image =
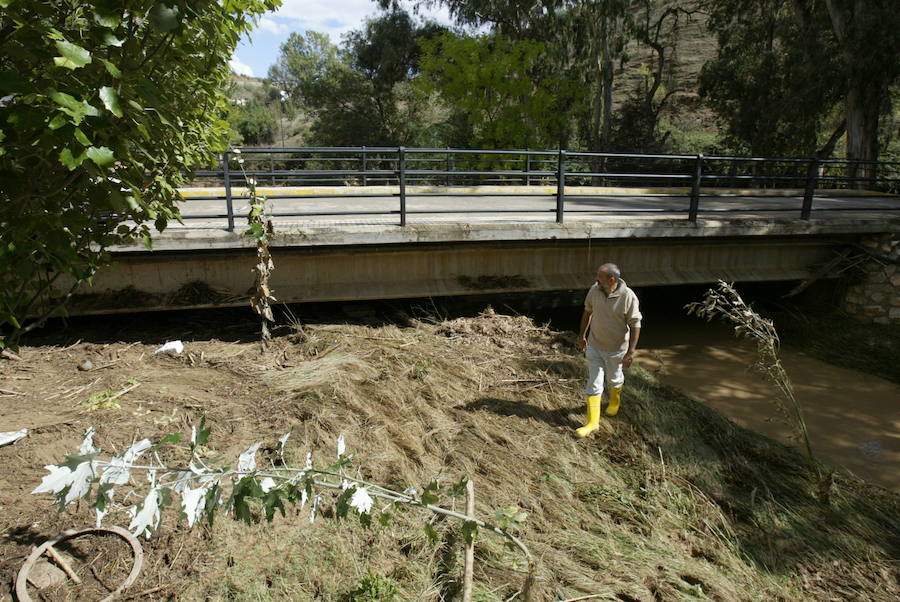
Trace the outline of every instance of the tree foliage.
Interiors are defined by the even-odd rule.
[[[363,29],[349,33],[341,47],[336,46],[323,34],[310,31],[301,36],[294,32],[283,45],[277,63],[270,69],[269,76],[275,85],[285,90],[313,114],[312,137],[315,144],[342,146],[377,145],[426,145],[432,141],[431,126],[440,120],[441,109],[428,94],[410,84],[412,79],[418,72],[422,41],[439,34],[445,29],[432,23],[417,24],[405,11],[396,8],[367,21]]]
[[[186,170],[209,163],[214,149],[221,148],[226,130],[224,86],[230,73],[227,62],[242,33],[249,30],[255,16],[280,4],[278,0],[0,0],[0,169],[0,325],[14,328],[10,341],[40,321],[22,329],[25,316],[44,316],[59,308],[77,284],[90,281],[97,268],[110,262],[108,248],[143,238],[149,245],[151,225],[160,231],[177,216],[177,186],[187,180]]]
[[[720,118],[729,143],[738,150],[761,155],[828,155],[846,128],[847,158],[874,160],[878,155],[878,126],[881,116],[891,111],[891,88],[900,78],[900,12],[891,0],[793,0],[739,1],[711,0],[708,4],[711,28],[719,37],[718,56],[704,67],[700,89]]]
[[[424,43],[425,53],[422,59],[422,75],[427,89],[437,92],[443,99],[468,120],[472,137],[470,145],[483,148],[541,148],[565,145],[567,137],[567,109],[583,98],[580,89],[565,78],[546,73],[543,67],[546,56],[543,44],[529,40],[516,41],[501,35],[461,36],[448,34]]]

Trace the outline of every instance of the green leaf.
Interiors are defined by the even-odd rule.
[[[122,77],[122,74],[118,67],[108,60],[102,58],[101,61],[110,75],[118,79]]]
[[[94,10],[94,20],[100,25],[107,28],[112,29],[116,28],[121,23],[121,15],[111,11],[102,10],[104,9],[97,7]]]
[[[351,486],[340,495],[336,501],[335,506],[335,515],[338,519],[342,519],[346,517],[349,511],[350,507],[349,503],[352,496],[356,489],[356,486]]]
[[[69,147],[65,147],[60,154],[60,160],[61,164],[68,168],[70,171],[75,169],[82,164],[87,157],[87,153],[83,152],[77,156],[73,154]]]
[[[107,31],[101,35],[101,45],[103,46],[120,47],[124,44],[124,40],[120,39],[111,32]],[[103,61],[106,59],[100,59]]]
[[[183,433],[174,433],[169,435],[168,435],[162,439],[158,442],[157,446],[160,446],[171,443],[174,444],[179,443],[183,438]]]
[[[121,99],[117,91],[113,88],[105,86],[100,89],[99,95],[106,109],[116,116],[121,118],[123,115],[121,104]]]
[[[99,147],[91,146],[87,151],[87,155],[98,167],[105,167],[113,163],[115,160],[112,150],[104,146]]]
[[[60,128],[69,123],[69,121],[63,113],[57,113],[51,120],[48,125],[51,130],[56,130]]]
[[[285,509],[281,497],[282,492],[276,489],[277,490],[272,490],[265,494],[263,501],[263,507],[264,505],[266,519],[269,523],[273,520],[275,508],[278,508],[284,517],[285,515]]]
[[[149,13],[149,22],[152,29],[157,32],[162,33],[166,33],[174,29],[178,26],[178,7],[170,7],[161,3],[154,6]]]
[[[388,512],[382,512],[378,518],[380,525],[385,527],[389,525],[393,516]]]
[[[69,115],[73,118],[73,124],[78,125],[87,116],[98,116],[100,111],[85,101],[80,101],[68,94],[51,90],[48,96],[59,106],[63,112]]]
[[[429,485],[425,487],[421,499],[421,503],[424,505],[429,505],[436,504],[439,498],[436,494],[438,487],[438,483],[433,480]]]
[[[54,58],[54,62],[59,66],[74,70],[83,67],[92,62],[91,56],[89,51],[82,47],[67,41],[58,41],[54,44],[62,56]]]
[[[86,147],[92,146],[90,141],[80,128],[75,127],[74,131],[74,135],[76,140],[81,144]],[[51,129],[56,129],[53,126],[53,122],[51,122]]]
[[[426,523],[424,527],[424,531],[427,537],[431,543],[436,543],[439,539],[439,535],[435,530],[430,523]]]
[[[458,497],[464,494],[466,490],[466,485],[468,481],[468,477],[464,475],[457,483],[452,484],[449,490],[449,494],[453,497]]]
[[[462,534],[465,541],[467,545],[472,545],[474,538],[477,533],[478,529],[478,524],[474,521],[468,520],[463,522],[462,529]]]
[[[205,427],[205,416],[202,416],[197,432],[196,441],[196,445],[205,445],[209,440],[211,429]]]

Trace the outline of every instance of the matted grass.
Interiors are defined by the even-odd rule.
[[[596,594],[600,600],[886,600],[900,598],[900,499],[894,494],[838,473],[826,502],[821,502],[815,478],[800,454],[760,435],[739,428],[722,415],[660,385],[653,376],[636,367],[627,376],[621,413],[586,441],[573,436],[583,418],[582,379],[585,361],[574,350],[574,336],[534,324],[529,318],[488,312],[477,317],[366,326],[339,324],[298,325],[290,335],[276,338],[264,355],[256,343],[191,342],[193,358],[154,358],[148,369],[166,370],[166,379],[181,388],[149,401],[145,414],[130,412],[128,404],[89,416],[98,429],[97,441],[124,445],[134,433],[150,437],[186,427],[204,413],[213,429],[208,455],[230,461],[253,440],[272,445],[280,434],[292,429],[287,459],[301,467],[309,450],[324,462],[333,457],[336,438],[343,433],[360,477],[392,488],[422,487],[434,477],[447,484],[467,475],[475,482],[477,515],[486,518],[498,507],[517,506],[529,514],[520,536],[538,560],[536,600],[560,600]],[[387,526],[365,530],[356,521],[337,522],[324,515],[310,525],[308,508],[277,516],[272,525],[245,526],[220,517],[210,531],[189,533],[169,519],[160,537],[146,544],[150,560],[136,591],[167,583],[160,598],[191,600],[450,600],[460,592],[463,546],[458,524],[411,509]],[[496,537],[482,532],[476,540],[476,600],[508,600],[522,585],[521,557]],[[9,538],[44,512],[50,500],[34,496],[34,509],[6,517],[4,553],[14,556],[25,548],[26,537]],[[141,395],[150,395],[154,382],[125,360],[121,374],[111,367],[108,379],[139,378]],[[40,468],[35,455],[24,474],[39,481]],[[440,539],[432,544],[422,529],[430,520]],[[68,521],[91,521],[90,511],[81,507]],[[25,349],[22,357],[38,356],[38,348]],[[24,446],[20,461],[33,457]]]

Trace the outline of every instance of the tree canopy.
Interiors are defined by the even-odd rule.
[[[149,245],[151,226],[161,231],[171,219],[178,219],[176,186],[188,180],[190,169],[209,164],[215,150],[223,147],[227,128],[223,118],[226,100],[223,90],[230,73],[228,61],[241,35],[252,27],[254,18],[281,3],[273,0],[0,0],[0,175],[0,326],[12,326],[17,337],[27,316],[46,316],[59,307],[79,282],[90,282],[95,270],[109,261],[108,248],[143,238]]]

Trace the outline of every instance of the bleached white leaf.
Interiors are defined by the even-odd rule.
[[[109,483],[118,485],[127,484],[129,477],[129,467],[147,450],[153,445],[148,438],[137,442],[127,449],[123,454],[114,457],[104,471],[100,479],[101,484]]]
[[[31,492],[36,493],[50,492],[56,494],[69,487],[64,500],[65,504],[82,497],[88,493],[94,476],[93,463],[88,460],[78,464],[73,472],[68,466],[49,465],[44,467],[51,473],[42,477],[42,483]]]
[[[287,440],[288,440],[291,434],[290,431],[282,435],[279,439],[279,445],[277,451],[281,459],[284,460],[284,456],[283,456]]]
[[[264,493],[268,493],[271,490],[278,486],[275,481],[270,477],[264,477],[260,482],[260,487]]]
[[[238,472],[253,472],[256,468],[256,460],[255,456],[262,443],[258,442],[249,447],[249,448],[240,454],[238,461]]]
[[[197,443],[197,429],[196,425],[192,425],[191,430],[192,428],[191,437],[191,445],[196,447]]]
[[[354,492],[350,501],[350,506],[356,509],[360,514],[369,513],[374,501],[365,487],[359,487]]]
[[[99,449],[95,448],[93,444],[93,437],[95,433],[94,426],[89,426],[85,433],[85,436],[79,448],[78,453],[81,455],[95,454],[99,452]]]
[[[341,458],[345,453],[346,448],[344,436],[341,434],[337,440],[337,458]]]
[[[27,429],[24,428],[17,431],[0,432],[0,446],[2,446],[13,443],[27,436]]]
[[[129,528],[137,537],[143,532],[149,540],[153,530],[157,528],[160,522],[159,493],[157,488],[153,488],[148,494],[143,503],[139,506],[133,506],[129,509],[129,513],[132,518]]]
[[[314,523],[317,513],[319,504],[321,501],[321,495],[316,495],[314,498],[311,506],[310,519],[309,519],[311,524]]]
[[[309,470],[312,469],[313,465],[312,458],[312,453],[310,450],[307,454],[306,459],[305,470]]]
[[[308,494],[306,489],[303,489],[301,492],[300,508],[303,509],[308,500]]]
[[[194,489],[188,488],[184,489],[181,493],[182,510],[187,518],[188,526],[192,527],[195,522],[201,517],[205,506],[204,502],[204,498],[210,486],[205,486]]]
[[[61,491],[66,487],[71,484],[71,480],[72,470],[65,466],[49,465],[43,467],[51,473],[44,476],[41,482],[31,493],[33,494],[46,492],[57,493]]]
[[[99,508],[95,508],[96,516],[96,527],[99,528],[102,526],[102,522],[103,518],[107,515],[108,511],[106,510],[100,510]]]

